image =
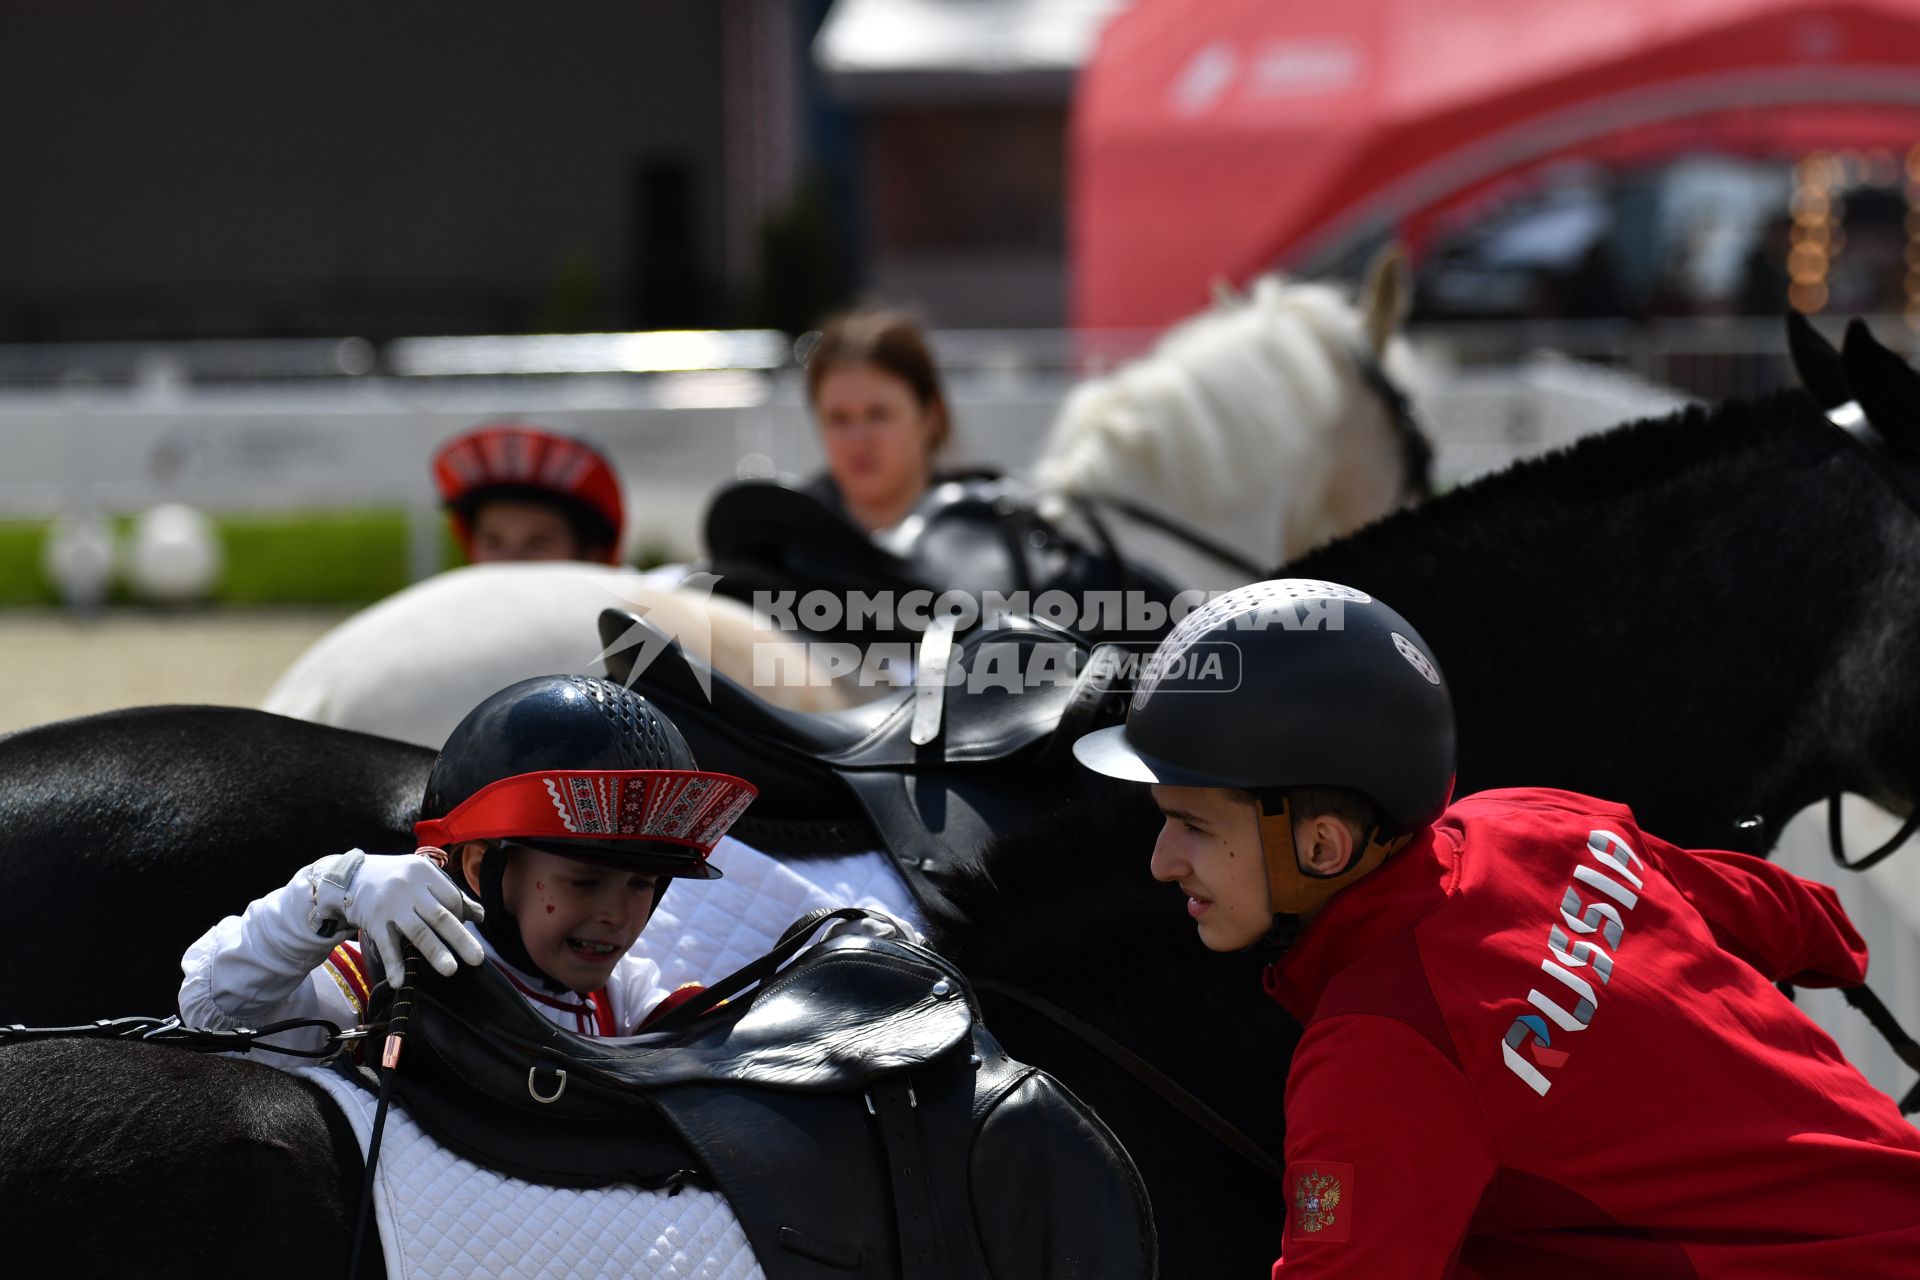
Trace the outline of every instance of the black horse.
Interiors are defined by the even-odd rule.
[[[1799,808],[1836,790],[1855,790],[1904,813],[1920,794],[1920,695],[1906,675],[1920,659],[1920,519],[1811,401],[1796,393],[1635,425],[1455,492],[1287,567],[1371,590],[1417,622],[1450,674],[1461,725],[1461,791],[1508,783],[1557,785],[1628,801],[1648,828],[1685,844],[1752,846]],[[968,913],[939,940],[974,977],[1032,991],[1179,1078],[1255,1142],[1277,1151],[1288,1027],[1257,993],[1256,959],[1202,954],[1172,894],[1144,877],[1152,820],[1133,811],[1101,830],[1085,815],[1059,834],[1024,834],[985,854],[985,868],[952,894]],[[1158,1209],[1168,1274],[1221,1275],[1272,1254],[1282,1213],[1266,1175],[1156,1102],[1026,997],[998,994],[993,1019],[1011,1053],[1048,1068],[1096,1104],[1141,1164]],[[89,927],[80,904],[178,873],[140,855],[162,847],[234,866],[221,849],[167,824],[165,798],[146,794],[111,844],[95,841],[100,818],[79,814],[64,828],[37,822],[38,809],[81,784],[69,776],[26,781],[6,752],[25,734],[0,744],[0,891],[7,902],[72,903],[67,914],[40,908],[16,917],[9,974],[27,972]],[[1901,451],[1911,447],[1920,378],[1851,341],[1846,364],[1850,388]],[[278,885],[297,860],[269,874],[247,867],[191,917],[194,930],[248,896],[239,879]],[[288,793],[244,789],[235,801],[236,821],[264,830]],[[317,848],[371,842],[338,818]],[[89,993],[94,1014],[128,1008],[110,983]],[[270,745],[256,740],[233,767],[255,767]],[[42,847],[27,853],[17,833],[26,819]],[[76,854],[91,843],[113,854],[94,865]],[[170,971],[177,947],[151,959]]]
[[[237,708],[155,707],[105,713],[0,736],[0,965],[0,1023],[62,1024],[112,1015],[171,1011],[178,996],[180,955],[211,924],[279,885],[314,859],[352,847],[398,852],[413,848],[412,829],[435,753],[416,746]]]
[[[93,1040],[0,1044],[0,1228],[7,1275],[25,1278],[60,1276],[105,1280],[134,1275],[160,1280],[202,1280],[210,1276],[342,1280],[349,1272],[363,1160],[345,1117],[313,1084],[274,1068],[160,1045]],[[370,1232],[362,1246],[362,1276],[384,1275],[377,1238]]]
[[[1459,793],[1523,781],[1628,801],[1646,828],[1683,844],[1764,849],[1791,815],[1838,790],[1854,790],[1901,814],[1920,799],[1920,518],[1803,395],[1786,394],[1632,425],[1511,470],[1385,521],[1288,566],[1288,574],[1344,582],[1383,598],[1418,625],[1447,673],[1459,720]],[[1736,825],[1757,816],[1765,835]]]

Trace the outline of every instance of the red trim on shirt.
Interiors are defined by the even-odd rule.
[[[365,974],[361,950],[351,943],[342,943],[331,951],[324,962],[348,999],[357,1014],[364,1016],[370,1003],[370,985]]]
[[[523,996],[536,1003],[573,1014],[576,1024],[574,1029],[582,1035],[606,1035],[612,1033],[599,1028],[611,1025],[611,1015],[607,1014],[604,1021],[594,997],[601,992],[590,993],[584,1000],[569,1001],[558,998],[529,986],[504,965],[496,961],[495,966]]]

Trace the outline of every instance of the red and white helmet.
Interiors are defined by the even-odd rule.
[[[455,535],[468,559],[472,559],[472,521],[478,506],[496,500],[530,501],[554,505],[566,513],[585,543],[604,546],[606,562],[619,564],[624,512],[620,483],[608,459],[592,445],[524,422],[504,421],[484,424],[447,441],[434,455],[432,466],[436,487],[453,523]]]

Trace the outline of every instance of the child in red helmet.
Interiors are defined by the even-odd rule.
[[[509,421],[484,424],[452,439],[439,449],[433,459],[434,481],[462,549],[471,563],[525,560],[577,560],[619,564],[624,512],[620,483],[608,459],[592,445],[534,425]]]
[[[441,974],[490,960],[551,1022],[582,1035],[626,1035],[697,988],[668,993],[653,960],[629,954],[672,878],[718,879],[707,856],[757,792],[742,778],[700,771],[676,727],[639,695],[614,682],[586,676],[549,676],[520,682],[484,701],[454,730],[433,767],[416,831],[423,855],[350,852],[324,857],[194,942],[184,957],[180,1013],[191,1024],[222,1028],[307,1016],[353,1026],[366,1012],[375,952],[388,979],[399,977],[403,943],[412,943]],[[343,940],[357,929],[360,945]]]

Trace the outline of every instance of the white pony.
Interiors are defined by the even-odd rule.
[[[779,706],[808,711],[839,708],[856,699],[850,680],[833,678],[803,644],[758,619],[746,605],[712,595],[698,577],[674,584],[670,577],[585,563],[519,563],[466,566],[428,578],[352,616],[317,640],[275,681],[261,710],[438,748],[465,713],[503,687],[522,679],[553,673],[605,674],[596,620],[609,606],[630,609],[683,643],[688,652]]]
[[[1367,381],[1364,361],[1376,362],[1396,386],[1413,390],[1422,381],[1411,353],[1394,332],[1404,317],[1406,292],[1400,256],[1390,248],[1371,264],[1358,305],[1332,286],[1264,277],[1244,296],[1221,291],[1213,307],[1166,332],[1150,354],[1076,388],[1062,406],[1033,477],[1039,489],[1125,499],[1177,520],[1257,565],[1272,567],[1395,510],[1424,488],[1424,475],[1409,478],[1403,436],[1389,401]],[[1149,559],[1181,587],[1237,585],[1246,578],[1176,542],[1139,531]]]

